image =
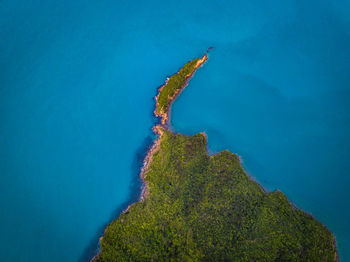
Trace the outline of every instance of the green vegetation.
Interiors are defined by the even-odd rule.
[[[158,114],[166,113],[171,102],[171,100],[178,91],[182,89],[188,79],[188,78],[196,69],[196,65],[199,60],[198,58],[195,59],[185,64],[185,66],[180,69],[180,71],[173,75],[168,79],[168,81],[163,87],[159,94],[158,101],[157,100],[158,104],[157,110],[156,108]]]
[[[336,257],[333,235],[321,224],[310,216],[292,206],[285,196],[280,192],[265,193],[258,184],[247,176],[241,166],[237,156],[226,150],[210,157],[206,151],[206,137],[200,133],[189,138],[180,134],[175,135],[169,131],[164,130],[159,149],[154,155],[146,174],[149,190],[146,200],[132,204],[129,210],[108,226],[101,244],[101,253],[96,260],[100,262],[113,261],[334,261]]]

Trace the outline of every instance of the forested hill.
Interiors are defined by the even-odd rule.
[[[266,194],[260,186],[246,175],[237,156],[226,150],[210,157],[207,152],[205,135],[199,134],[189,137],[179,134],[175,135],[163,128],[159,141],[159,145],[153,155],[145,176],[149,192],[145,200],[132,204],[129,209],[107,227],[101,245],[101,252],[95,259],[100,262],[115,261],[333,261],[337,260],[333,235],[319,222],[309,215],[293,207],[284,194],[278,191]]]

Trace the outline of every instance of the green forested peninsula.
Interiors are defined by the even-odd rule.
[[[166,128],[168,109],[174,95],[170,89],[159,89],[167,95],[158,95],[156,112],[161,112],[162,124],[155,127],[158,137],[146,158],[142,176],[146,186],[142,200],[133,204],[106,228],[104,236],[101,240],[101,250],[94,260],[100,262],[123,261],[337,261],[334,237],[323,225],[311,216],[296,208],[289,202],[285,195],[278,191],[267,193],[255,182],[248,177],[242,168],[238,156],[225,150],[210,157],[207,153],[207,140],[205,135],[201,133],[190,137],[173,133]],[[184,73],[185,78],[178,76],[181,81],[175,82],[168,81],[172,90],[180,91],[184,87],[189,75]],[[192,68],[188,74],[193,74],[195,70],[194,63],[199,67],[198,59],[186,65]],[[203,64],[207,58],[206,55],[201,58]],[[181,76],[184,71],[180,71]]]
[[[188,62],[176,73],[170,77],[168,79],[164,85],[160,87],[158,94],[156,98],[157,102],[156,104],[156,108],[154,112],[156,116],[161,117],[162,124],[166,124],[168,120],[168,115],[170,106],[173,101],[176,97],[186,85],[188,81],[193,75],[199,67],[203,65],[208,58],[206,53],[202,58],[196,58]]]
[[[206,137],[202,133],[189,137],[164,130],[160,140],[159,148],[154,154],[145,177],[148,184],[149,196],[143,201],[135,203],[124,213],[107,227],[101,246],[101,254],[96,261],[336,261],[336,253],[333,236],[324,226],[309,215],[293,207],[282,192],[265,193],[260,186],[246,175],[237,156],[227,151],[224,151],[209,157],[206,150]]]

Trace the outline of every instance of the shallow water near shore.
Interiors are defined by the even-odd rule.
[[[209,149],[214,152],[226,149],[239,154],[248,173],[269,190],[280,189],[297,206],[310,213],[327,226],[336,235],[341,261],[350,260],[350,193],[349,158],[350,148],[350,66],[349,3],[345,1],[268,1],[258,4],[253,1],[190,2],[138,1],[37,1],[2,0],[0,4],[0,249],[3,261],[88,261],[97,250],[98,239],[106,225],[140,195],[140,182],[138,175],[147,149],[153,138],[151,128],[156,120],[152,115],[157,88],[191,58],[202,56],[209,46],[213,46],[208,62],[199,70],[172,107],[171,124],[178,133],[190,134],[205,131],[208,136]]]

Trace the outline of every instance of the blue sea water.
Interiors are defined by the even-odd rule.
[[[350,4],[349,0],[221,1],[124,1],[100,0],[78,1],[1,0],[0,5],[0,245],[1,261],[88,261],[96,251],[98,239],[106,225],[138,197],[140,184],[138,173],[146,150],[152,140],[154,97],[158,86],[188,60],[202,55],[209,46],[214,46],[207,64],[199,70],[173,106],[171,123],[175,130],[187,134],[204,131],[208,134],[209,149],[215,152],[226,148],[241,155],[246,171],[268,190],[280,189],[299,207],[312,214],[335,233],[342,261],[350,261],[350,134]]]

